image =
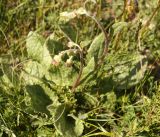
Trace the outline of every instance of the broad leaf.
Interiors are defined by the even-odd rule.
[[[95,59],[96,64],[98,60],[101,56],[103,52],[104,48],[104,40],[105,38],[103,33],[102,33],[97,36],[95,38],[91,44],[89,49],[88,50],[87,58],[88,62],[93,56]]]
[[[90,94],[91,93],[85,93],[83,97],[84,97],[84,101],[87,106],[92,107],[96,107],[97,106],[99,102],[95,96]]]
[[[37,137],[63,137],[61,136],[56,135],[58,134],[54,129],[43,126],[44,127],[39,128],[35,131],[37,131]]]
[[[93,56],[88,63],[86,67],[84,67],[81,78],[81,84],[85,84],[89,82],[90,80],[91,79],[92,79],[94,75],[93,75],[95,68],[95,61]]]
[[[47,94],[47,92],[48,88],[47,90],[42,87],[39,85],[30,85],[26,86],[26,89],[29,94],[30,95],[33,107],[34,110],[38,112],[44,113],[48,115],[50,115],[50,113],[48,109],[46,108],[52,103],[53,103],[50,97],[50,94]]]
[[[41,79],[42,78],[43,78],[46,73],[46,68],[42,65],[35,61],[29,61],[25,64],[24,65],[24,70],[21,74],[21,75],[24,79],[27,84],[32,84],[39,83]]]
[[[118,53],[118,55],[111,55],[107,57],[106,63],[104,67],[105,76],[105,80],[102,82],[106,81],[106,85],[109,84],[109,86],[113,86],[119,89],[124,89],[129,88],[137,84],[142,80],[147,69],[147,61],[146,57],[137,52],[133,53]]]
[[[26,44],[28,55],[30,58],[40,61],[43,59],[43,45],[45,41],[44,38],[35,32],[29,32],[26,42]]]
[[[70,116],[69,117],[69,112],[71,108],[70,105],[66,104],[62,104],[64,105],[60,105],[57,109],[54,117],[55,125],[54,123],[55,127],[60,134],[65,137],[77,137],[81,135],[83,131],[83,127],[84,129],[82,122],[78,120],[76,120]]]
[[[49,67],[52,61],[52,59],[47,48],[44,44],[45,42],[44,38],[35,32],[30,32],[28,35],[28,37],[26,41],[26,45],[28,54],[28,56],[34,60],[36,60],[40,62],[40,63],[46,67],[46,69]]]
[[[55,34],[51,34],[47,39],[45,42],[44,46],[46,46],[52,58],[55,56],[53,55],[56,55],[61,51],[63,50],[63,46],[62,43],[61,43],[58,41],[56,39],[54,35]]]
[[[58,66],[51,66],[50,70],[49,68],[49,73],[44,76],[49,80],[53,81],[56,85],[61,86],[72,86],[78,75],[78,72],[71,67],[67,67],[65,64],[61,64],[57,67]]]

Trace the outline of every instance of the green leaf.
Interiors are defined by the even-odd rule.
[[[28,61],[28,62],[24,64],[24,70],[21,74],[21,75],[27,84],[32,84],[39,83],[41,79],[42,78],[43,78],[46,73],[46,68],[42,65],[39,63],[35,61]]]
[[[77,119],[76,119],[75,123],[75,127],[74,130],[77,136],[81,136],[83,132],[84,128],[84,126],[81,120]]]
[[[44,113],[48,115],[50,115],[50,113],[48,109],[47,108],[51,103],[52,105],[52,101],[49,95],[47,95],[45,90],[39,85],[30,85],[26,86],[26,89],[29,94],[31,98],[33,109],[38,112]]]
[[[28,54],[28,56],[34,60],[37,60],[38,61],[48,69],[52,61],[52,59],[47,48],[44,44],[45,42],[44,38],[35,32],[30,32],[28,35],[28,37],[26,41],[26,45]]]
[[[91,44],[89,49],[88,50],[87,58],[88,62],[93,56],[95,59],[95,61],[96,63],[101,56],[103,52],[104,46],[104,40],[105,38],[103,33],[102,33],[97,36],[95,38]]]
[[[66,36],[67,34],[67,38],[68,37],[74,42],[76,42],[77,33],[76,32],[73,27],[74,26],[72,26],[68,23],[64,24],[63,23],[60,27],[61,29],[65,34]]]
[[[96,97],[88,93],[85,93],[84,96],[84,100],[87,100],[85,101],[88,106],[92,107],[96,107],[99,102]]]
[[[30,58],[40,61],[43,59],[43,45],[45,41],[44,38],[35,32],[31,32],[33,31],[29,32],[28,36],[27,37],[26,44],[28,55]]]
[[[134,53],[116,53],[119,55],[115,55],[113,56],[112,54],[108,56],[106,62],[104,66],[105,78],[103,82],[106,81],[106,84],[111,84],[108,86],[112,86],[111,85],[117,88],[118,89],[124,89],[129,88],[137,84],[142,80],[147,69],[147,65],[148,63],[146,57],[137,52]]]
[[[84,126],[82,120],[72,114],[67,115],[71,117],[75,120],[75,126],[74,130],[77,136],[81,136],[83,132],[84,128]]]
[[[88,47],[91,42],[91,40],[83,40],[85,41],[81,41],[80,44],[81,47],[84,48]]]
[[[73,82],[76,80],[78,73],[78,72],[71,67],[67,67],[65,64],[61,64],[58,66],[51,66],[50,70],[49,68],[49,73],[46,75],[45,75],[47,79],[53,81],[56,85],[61,86],[72,86]]]
[[[45,42],[45,46],[46,46],[52,58],[55,57],[53,56],[59,54],[59,52],[63,50],[63,46],[61,42],[57,41],[54,35],[55,34],[51,34],[47,39]]]
[[[37,131],[37,137],[55,137],[55,133],[54,129],[51,129],[46,127],[43,127],[39,128],[35,131]],[[56,135],[56,137],[57,137],[57,136]]]
[[[94,57],[92,57],[88,63],[86,67],[85,66],[82,73],[81,84],[85,84],[85,83],[89,82],[90,79],[94,76],[93,73],[95,69],[95,64]]]
[[[84,108],[92,108],[96,107],[99,103],[99,100],[97,100],[97,96],[98,95],[89,93],[85,92],[87,93],[82,93],[84,94],[80,93],[76,95],[77,104],[81,109],[81,107]],[[82,117],[85,117],[83,115],[82,113]],[[85,116],[87,116],[86,113]]]
[[[57,109],[56,113],[54,117],[55,125],[54,123],[55,127],[60,134],[65,137],[77,137],[81,135],[83,131],[83,123],[81,121],[77,120],[76,120],[70,116],[69,117],[69,112],[71,108],[72,107],[68,104],[64,104],[60,105]]]
[[[104,103],[102,105],[105,107],[106,111],[115,111],[116,103],[117,99],[116,95],[114,91],[109,91],[111,92],[106,92],[105,94],[101,94],[101,101]]]

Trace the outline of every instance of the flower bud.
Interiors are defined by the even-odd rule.
[[[70,41],[70,43],[69,41],[67,45],[69,48],[73,48],[75,44],[74,43]]]
[[[54,66],[59,66],[60,63],[62,59],[61,60],[62,55],[60,53],[59,55],[55,55],[53,60],[52,63]]]
[[[72,61],[73,57],[72,55],[69,59],[67,59],[66,63],[65,63],[67,67],[71,67],[73,63],[73,59]]]

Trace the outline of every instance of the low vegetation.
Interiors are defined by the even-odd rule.
[[[52,0],[39,0],[35,1],[29,0],[10,0],[6,1],[0,0],[0,40],[1,44],[0,53],[0,137],[80,137],[104,137],[156,137],[160,136],[160,91],[159,76],[160,67],[159,63],[160,53],[160,18],[159,14],[160,8],[160,0],[147,1],[143,0],[78,0]]]

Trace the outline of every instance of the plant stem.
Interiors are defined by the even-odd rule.
[[[93,16],[88,13],[86,15],[91,18],[91,19],[95,21],[99,28],[101,30],[105,37],[105,44],[103,52],[101,56],[98,61],[96,68],[98,67],[99,68],[102,64],[105,57],[108,52],[108,50],[109,38],[107,32],[106,33],[105,29],[101,24],[95,17],[96,16]]]
[[[80,68],[78,76],[72,87],[72,91],[73,93],[78,85],[79,85],[82,74],[83,70],[83,52],[81,50],[79,54],[80,54]]]

